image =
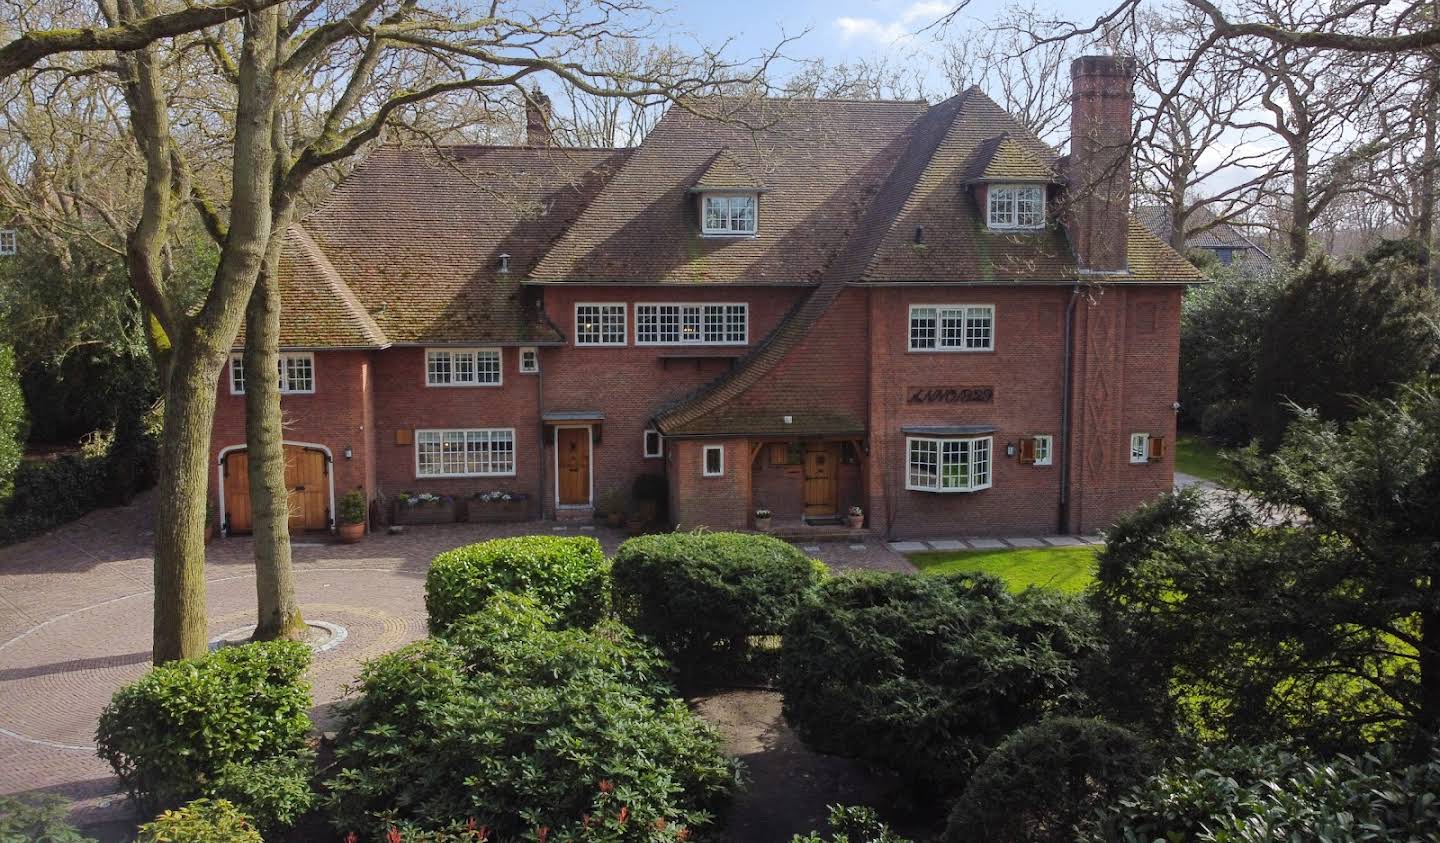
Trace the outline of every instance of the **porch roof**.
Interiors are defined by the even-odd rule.
[[[936,436],[969,436],[989,434],[996,431],[996,427],[992,425],[927,425],[925,426],[905,426],[901,428],[902,433],[917,435]]]

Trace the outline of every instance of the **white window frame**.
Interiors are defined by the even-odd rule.
[[[704,445],[702,452],[702,477],[723,477],[725,473],[724,460],[724,445]],[[709,453],[716,452],[719,456],[718,470],[711,472],[709,465]]]
[[[516,476],[518,464],[518,450],[514,428],[439,428],[416,430],[414,434],[414,459],[416,479],[472,477],[511,477]],[[421,473],[421,446],[424,439],[432,435],[438,436],[443,451],[446,434],[464,434],[467,452],[469,444],[469,435],[482,433],[492,437],[496,434],[508,434],[510,443],[509,470],[468,472],[441,472]],[[443,457],[440,465],[443,470]]]
[[[278,359],[280,394],[315,394],[317,385],[317,372],[313,352],[286,352],[279,355]],[[228,376],[231,395],[245,395],[244,380],[243,353],[232,353],[229,360]],[[309,389],[292,389],[289,363],[293,360],[303,360],[309,363]],[[240,377],[236,377],[237,366],[239,367]]]
[[[0,256],[12,256],[18,254],[18,230],[7,228],[5,229],[0,229]]]
[[[754,192],[718,192],[702,192],[700,202],[701,233],[707,236],[755,236],[758,232],[758,216],[759,194]],[[747,200],[749,205],[748,228],[736,228],[737,218],[731,205],[736,200]],[[725,202],[724,214],[716,218],[723,220],[723,225],[712,227],[709,211],[711,201]],[[738,221],[743,225],[746,220],[743,213]]]
[[[1129,463],[1134,464],[1142,464],[1150,462],[1150,433],[1137,433],[1130,434],[1130,456]]]
[[[980,303],[961,303],[957,304],[913,304],[909,306],[907,326],[909,351],[923,353],[973,353],[994,351],[996,346],[996,308],[994,304]],[[917,344],[917,311],[934,310],[934,315],[929,337],[921,337],[921,342]],[[983,318],[989,320],[985,330],[985,345],[970,345],[972,329],[971,319],[978,321]],[[958,319],[958,333],[958,343],[945,344],[947,319],[953,322]],[[927,339],[935,344],[929,346],[922,343]]]
[[[425,383],[427,387],[440,388],[471,387],[499,387],[503,385],[503,349],[496,347],[472,347],[470,348],[427,348],[425,354]],[[448,361],[448,372],[449,380],[442,382],[434,380],[431,366],[432,358],[445,355]],[[481,355],[493,355],[495,360],[495,381],[480,380],[481,368],[480,363]],[[469,379],[461,380],[457,375],[456,357],[460,355],[473,355]]]
[[[653,428],[647,428],[642,435],[642,449],[643,457],[647,459],[655,459],[664,457],[664,437],[659,431]],[[651,447],[653,435],[655,447],[652,451]]]
[[[1050,435],[1035,435],[1034,440],[1034,466],[1053,466],[1054,450],[1054,437]]]
[[[748,344],[749,312],[747,302],[636,302],[635,307],[635,345],[640,346],[667,346],[692,345],[715,346],[743,346]],[[742,321],[741,338],[731,339],[730,318],[737,309]],[[642,333],[648,328],[653,328],[654,339],[642,339]],[[718,339],[707,339],[715,325],[718,325]],[[667,338],[666,333],[673,333],[673,338]],[[693,333],[686,333],[693,325]],[[653,311],[642,314],[642,309]],[[666,332],[667,327],[674,330]]]
[[[622,302],[577,302],[574,307],[574,345],[582,347],[619,347],[628,345],[628,330],[627,305]],[[581,308],[600,308],[597,314],[599,339],[592,341],[583,341],[580,329],[581,319],[580,314]],[[607,315],[606,311],[610,311],[609,315],[613,316],[617,308],[619,315],[619,340],[605,340],[606,326],[604,321]]]
[[[521,347],[519,350],[519,372],[522,374],[538,374],[540,370],[540,364],[537,347]]]
[[[1014,184],[993,184],[987,188],[986,209],[987,227],[996,230],[1036,230],[1045,227],[1046,211],[1045,185],[1018,183]],[[1033,204],[1038,193],[1038,209],[1031,207],[1022,212],[1022,204]]]
[[[993,435],[979,436],[906,436],[905,486],[906,490],[945,494],[975,492],[991,488],[993,484],[994,462]],[[934,482],[929,484],[916,482],[913,470],[916,444],[933,446],[935,472]],[[947,462],[947,451],[953,451],[957,457],[961,449],[966,453],[966,484],[945,486],[945,466]],[[976,456],[983,452],[984,480],[976,482]]]

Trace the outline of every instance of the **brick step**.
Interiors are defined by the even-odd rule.
[[[851,529],[842,525],[832,526],[795,526],[773,527],[770,533],[780,539],[794,543],[821,542],[844,542],[861,543],[876,535],[872,530],[864,528],[858,529]]]
[[[579,507],[575,508],[561,508],[556,510],[555,515],[555,520],[563,522],[567,522],[584,521],[589,522],[594,520],[595,514],[593,507]]]

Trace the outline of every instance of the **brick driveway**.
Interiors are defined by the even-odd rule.
[[[125,819],[130,811],[106,765],[93,754],[95,718],[114,691],[149,668],[152,564],[149,497],[129,507],[101,510],[28,543],[0,549],[0,784],[0,794],[44,789],[75,799],[75,819],[86,824]],[[424,636],[423,581],[429,560],[440,550],[499,536],[556,531],[552,522],[505,525],[450,525],[416,528],[401,536],[373,536],[353,547],[331,544],[322,538],[297,537],[295,544],[296,582],[305,617],[343,625],[349,637],[335,649],[317,655],[312,671],[317,720],[322,720],[364,660]],[[212,637],[253,623],[254,583],[248,539],[227,539],[212,543],[207,558],[208,604]],[[825,544],[815,554],[835,566],[912,570],[903,558],[873,541],[864,549]],[[569,525],[564,533],[595,535],[611,553],[624,537],[617,531]]]

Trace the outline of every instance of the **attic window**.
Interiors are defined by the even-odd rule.
[[[994,184],[988,188],[988,227],[992,229],[1037,229],[1043,227],[1045,220],[1045,189],[1043,185]]]
[[[702,233],[706,235],[754,235],[757,230],[758,193],[723,194],[705,193],[701,195],[702,209]]]

